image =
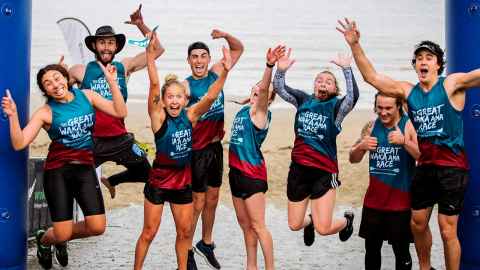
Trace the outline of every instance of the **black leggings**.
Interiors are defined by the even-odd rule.
[[[85,216],[105,214],[104,204],[102,194],[99,186],[94,167],[92,165],[66,164],[61,167],[44,171],[44,183],[43,181],[45,195],[53,222],[58,222],[72,220],[73,216],[73,204],[75,198]]]
[[[381,249],[383,244],[383,240],[379,239],[365,239],[365,247],[366,251],[365,256],[365,270],[381,270]],[[412,261],[409,249],[410,243],[408,242],[392,242],[392,246],[395,256],[395,270],[412,270]]]

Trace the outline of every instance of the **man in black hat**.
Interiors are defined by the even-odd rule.
[[[464,150],[462,113],[465,101],[465,91],[471,88],[480,87],[480,68],[466,73],[454,73],[445,77],[440,76],[444,69],[444,53],[438,44],[430,41],[423,41],[415,46],[413,58],[411,63],[417,74],[419,82],[415,85],[409,82],[395,80],[377,72],[365,54],[359,42],[360,34],[355,22],[345,19],[337,28],[344,36],[346,41],[350,47],[356,63],[366,82],[373,86],[380,92],[388,96],[401,98],[407,100],[409,117],[417,132],[420,154],[412,181],[411,192],[412,199],[411,204],[412,210],[411,227],[419,260],[420,270],[431,270],[430,256],[432,241],[432,236],[428,224],[434,204],[438,204],[438,221],[443,242],[446,270],[459,269],[461,249],[457,234],[457,227],[458,217],[463,206],[465,189],[468,179],[467,173],[468,165]]]
[[[123,119],[113,118],[97,110],[93,135],[95,144],[94,153],[97,167],[108,160],[124,166],[127,170],[108,177],[101,177],[102,182],[108,189],[113,199],[115,195],[115,186],[121,183],[130,182],[147,182],[150,166],[146,154],[134,141],[134,135],[127,132]],[[126,38],[124,34],[116,34],[112,27],[107,25],[99,27],[94,35],[85,37],[86,47],[94,53],[96,59],[104,65],[109,63],[115,66],[118,72],[118,84],[126,102],[127,96],[127,79],[134,72],[147,67],[145,51],[133,57],[124,58],[120,61],[114,61],[114,56],[124,48]],[[72,67],[69,72],[73,80],[83,89],[92,89],[104,97],[111,98],[111,93],[99,66],[95,60],[85,66],[80,64]],[[138,9],[130,16],[130,21],[124,22],[137,26],[144,36],[151,31],[144,23],[140,5]],[[158,43],[157,59],[164,52],[164,48]]]

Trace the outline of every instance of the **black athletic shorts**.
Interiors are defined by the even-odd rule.
[[[308,197],[311,199],[317,199],[323,196],[331,189],[336,189],[342,184],[338,179],[336,174],[329,173],[317,168],[301,165],[292,161],[290,167],[287,183],[287,196],[290,202],[299,202]]]
[[[409,209],[405,211],[388,211],[373,209],[374,208],[363,207],[362,212],[362,217],[359,232],[359,236],[365,239],[380,239],[385,241],[389,241],[390,244],[398,242],[408,242],[413,243],[413,237],[410,226],[411,210]]]
[[[245,200],[255,194],[260,192],[265,193],[268,189],[268,185],[267,181],[263,180],[250,178],[246,176],[242,175],[240,170],[234,168],[230,168],[229,175],[229,180],[231,192],[234,197],[241,198]]]
[[[146,159],[148,163],[147,155],[136,143],[135,145],[134,136],[132,133],[127,133],[122,135],[113,137],[93,137],[94,147],[94,152],[95,166],[97,167],[105,162],[110,161],[115,162],[120,165],[128,166],[129,165],[139,163],[143,163]]]
[[[220,187],[222,183],[223,165],[223,148],[221,142],[217,142],[211,143],[204,148],[199,150],[192,151],[192,188],[193,192],[206,192],[208,187]]]
[[[94,215],[105,214],[104,202],[99,184],[94,167],[92,165],[70,164],[66,164],[60,168],[47,170],[44,171],[44,189],[46,198],[51,216],[51,221],[56,222],[72,220],[73,216],[73,204],[75,199],[82,211],[84,216],[89,216]]]
[[[144,189],[144,194],[146,199],[153,204],[158,205],[167,202],[174,204],[188,204],[193,202],[191,186],[188,186],[184,189],[179,190],[169,189],[163,189],[154,187],[147,183]]]
[[[430,165],[416,167],[414,176],[412,180],[411,192],[412,194],[412,209],[417,210],[428,208],[433,206],[438,203],[438,212],[442,214],[450,216],[459,214],[463,207],[465,190],[468,182],[468,172],[463,169],[451,167],[445,167]]]

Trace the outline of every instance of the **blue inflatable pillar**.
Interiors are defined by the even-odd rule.
[[[462,245],[461,269],[466,270],[480,269],[480,258],[479,254],[480,246],[480,198],[479,194],[480,188],[480,89],[473,89],[467,92],[463,116],[464,120],[464,136],[467,154],[471,168],[469,182],[465,197],[465,206],[460,218],[458,229],[458,234]],[[446,0],[446,35],[447,73],[465,72],[480,68],[480,1],[476,0]]]
[[[27,248],[26,244],[27,236],[26,224],[27,214],[27,170],[28,150],[17,152],[11,147],[8,120],[1,110],[0,115],[0,269],[26,269]],[[21,125],[24,126],[29,115],[30,63],[31,33],[31,0],[0,0],[0,95],[5,96],[5,90],[9,89],[16,102]]]

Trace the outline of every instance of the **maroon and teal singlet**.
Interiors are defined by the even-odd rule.
[[[177,190],[186,188],[191,182],[191,163],[192,141],[192,124],[188,118],[185,110],[182,110],[180,114],[176,117],[171,117],[166,112],[166,118],[161,128],[155,134],[156,156],[149,177],[149,182],[153,187],[165,189],[172,189]]]
[[[92,131],[95,119],[95,112],[93,107],[82,90],[73,88],[71,91],[74,96],[73,100],[67,103],[58,102],[52,99],[47,102],[52,112],[52,122],[50,127],[47,132],[52,141],[49,147],[49,150],[45,164],[45,170],[60,168],[66,163],[89,164],[93,164],[93,152]]]
[[[468,165],[464,150],[462,112],[457,110],[451,105],[444,87],[444,77],[440,77],[437,82],[430,91],[426,92],[422,90],[419,83],[412,89],[407,99],[409,110],[408,114],[417,132],[419,147],[421,155],[418,161],[418,165],[432,165],[454,167],[468,169]]]
[[[401,211],[410,209],[411,204],[410,189],[412,179],[415,166],[415,160],[401,145],[391,144],[388,141],[388,134],[396,128],[386,128],[378,118],[374,124],[371,136],[377,138],[377,148],[369,153],[369,170],[370,180],[368,188],[364,198],[364,206],[375,209],[390,211]],[[402,133],[405,134],[405,127],[408,120],[408,115],[403,115],[399,121],[398,126]]]
[[[102,70],[96,61],[92,61],[86,66],[84,78],[80,87],[82,89],[90,89],[96,92],[108,100],[112,100],[112,95],[109,84],[106,80]],[[101,111],[97,110],[96,113],[96,119],[93,134],[96,137],[112,137],[122,135],[127,133],[123,118],[117,118],[109,115]],[[114,61],[111,64],[115,66],[117,70],[117,82],[126,103],[128,95],[125,74],[125,69],[122,63]]]
[[[232,124],[229,151],[229,167],[239,170],[246,177],[267,181],[267,173],[264,158],[260,148],[267,135],[272,113],[268,110],[267,127],[264,129],[258,129],[254,124],[250,116],[250,106],[244,106],[236,115]]]
[[[335,124],[334,114],[335,108],[338,98],[334,97],[325,101],[317,99],[313,96],[310,96],[309,100],[305,101],[297,110],[294,127],[295,129],[295,140],[292,152],[292,161],[301,165],[317,168],[330,173],[338,173],[337,153],[336,144],[336,138],[341,130]]]
[[[197,150],[202,149],[212,142],[213,138],[223,139],[224,133],[224,94],[222,90],[217,98],[206,113],[200,117],[193,131],[193,150]],[[193,76],[189,76],[186,80],[188,81],[190,90],[190,100],[188,106],[191,106],[199,101],[207,93],[209,88],[217,79],[218,75],[211,71],[209,71],[207,77],[200,79],[194,79]]]

